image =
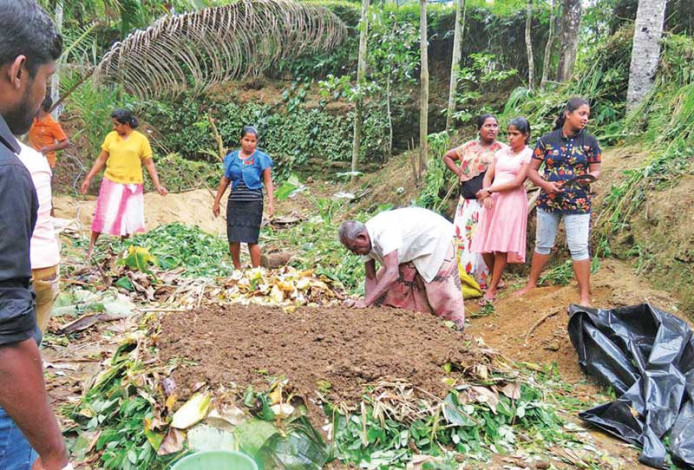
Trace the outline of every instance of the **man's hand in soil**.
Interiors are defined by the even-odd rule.
[[[368,306],[364,300],[350,299],[346,299],[343,303],[344,306],[350,308],[367,308]]]

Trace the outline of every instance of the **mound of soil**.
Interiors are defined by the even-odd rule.
[[[159,341],[161,360],[184,359],[183,363],[172,375],[184,397],[199,381],[214,386],[235,384],[243,389],[250,384],[262,390],[268,387],[268,377],[286,377],[295,391],[310,398],[315,390],[329,388],[328,397],[335,402],[353,403],[360,399],[365,385],[380,381],[404,380],[433,394],[444,396],[447,388],[441,381],[445,374],[442,367],[447,361],[464,367],[489,361],[486,357],[474,349],[462,334],[447,327],[438,319],[431,315],[391,309],[304,308],[289,314],[278,308],[233,306],[205,308],[182,314],[171,314],[163,319]]]

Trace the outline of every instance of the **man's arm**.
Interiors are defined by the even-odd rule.
[[[365,271],[366,275],[365,280],[365,295],[367,296],[373,289],[377,283],[377,272],[375,266],[375,260],[371,259],[365,262]]]
[[[8,164],[0,167],[0,253],[0,271],[5,282],[0,288],[0,376],[0,404],[21,430],[31,445],[40,455],[44,468],[48,470],[61,469],[67,464],[66,451],[57,421],[48,403],[42,372],[42,363],[36,342],[32,334],[36,327],[32,294],[29,287],[30,270],[29,261],[29,247],[35,211],[35,197],[33,193],[33,184],[27,171],[18,161],[16,165]]]
[[[57,420],[48,402],[42,370],[42,363],[38,348],[34,339],[30,338],[21,342],[0,346],[0,404],[21,430],[31,445],[39,454],[43,468],[47,470],[60,470],[68,464],[67,454]]]
[[[372,274],[375,281],[375,286],[371,280],[373,286],[370,290],[368,287],[369,281],[369,274],[367,266],[367,290],[364,300],[356,303],[354,307],[363,308],[370,306],[386,292],[399,277],[398,252],[396,250],[385,256],[384,261],[383,272],[380,278],[376,280],[374,263],[371,260],[371,268],[374,272]]]

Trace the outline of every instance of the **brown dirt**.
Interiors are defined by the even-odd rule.
[[[569,339],[567,331],[568,318],[567,309],[570,304],[579,301],[576,285],[573,281],[569,286],[539,287],[521,298],[513,297],[512,287],[501,292],[495,305],[495,311],[491,316],[470,319],[471,324],[466,332],[474,336],[481,336],[487,344],[513,360],[534,363],[542,366],[556,363],[559,371],[566,381],[579,386],[576,391],[591,393],[595,390],[593,384],[583,391],[584,382],[587,378],[578,365],[577,355]],[[627,264],[614,260],[604,260],[600,269],[592,278],[593,307],[608,308],[649,302],[662,309],[677,314],[677,301],[668,294],[652,287],[643,279],[636,276]],[[548,318],[538,326],[525,342],[526,335],[536,322],[554,312],[558,314]],[[479,307],[473,302],[468,301],[466,307],[470,313],[479,311]]]
[[[294,390],[307,397],[314,397],[318,380],[330,383],[329,398],[334,402],[354,403],[360,399],[365,385],[381,381],[404,380],[429,392],[443,397],[447,389],[441,381],[445,374],[442,367],[447,361],[464,366],[485,362],[485,356],[473,349],[462,334],[446,327],[441,321],[431,315],[390,309],[303,308],[289,315],[282,310],[256,306],[204,308],[189,313],[169,315],[163,319],[159,343],[161,360],[184,359],[184,363],[174,371],[174,379],[184,393],[200,381],[215,386],[233,382],[242,389],[251,384],[263,390],[268,386],[268,377],[287,377]]]
[[[575,283],[565,286],[539,287],[522,298],[513,297],[513,286],[500,293],[492,316],[472,319],[465,333],[483,338],[486,344],[512,360],[535,364],[543,368],[556,364],[557,370],[566,382],[572,385],[571,396],[586,404],[586,408],[593,406],[597,394],[603,394],[606,390],[581,370],[576,352],[571,343],[567,331],[568,320],[567,309],[572,302],[578,301],[578,293]],[[669,294],[653,287],[642,277],[637,276],[630,264],[616,260],[608,259],[602,261],[601,269],[592,277],[592,298],[594,307],[608,308],[649,302],[660,308],[682,317],[687,316],[677,310],[678,301]],[[596,429],[588,428],[597,448],[618,459],[620,466],[612,467],[606,464],[604,468],[625,468],[644,470],[650,468],[638,463],[638,450]],[[466,308],[470,315],[481,309],[472,301],[467,301]],[[525,341],[527,333],[538,321],[555,312],[557,313],[541,323]],[[489,468],[505,468],[500,465]]]
[[[642,205],[631,215],[628,226],[611,238],[610,244],[615,256],[630,259],[635,269],[651,281],[678,298],[682,310],[689,313],[689,318],[694,319],[694,234],[694,176],[685,175],[678,179],[676,184],[668,188],[649,188]],[[650,156],[650,152],[640,147],[628,146],[606,152],[603,161],[601,178],[595,186],[597,193],[595,204],[598,209],[612,186],[624,179],[624,171],[642,167]]]

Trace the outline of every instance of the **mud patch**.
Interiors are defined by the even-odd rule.
[[[403,380],[443,398],[447,390],[441,379],[445,376],[443,365],[448,362],[465,366],[488,361],[462,334],[447,327],[438,319],[430,315],[391,309],[304,308],[288,315],[281,309],[256,306],[210,307],[187,313],[169,315],[163,319],[159,338],[160,356],[163,361],[183,360],[172,376],[185,396],[199,381],[214,386],[234,384],[242,389],[251,384],[263,391],[269,385],[269,377],[287,377],[295,392],[312,398],[320,388],[331,401],[338,403],[355,403],[359,401],[366,385],[381,381]]]

